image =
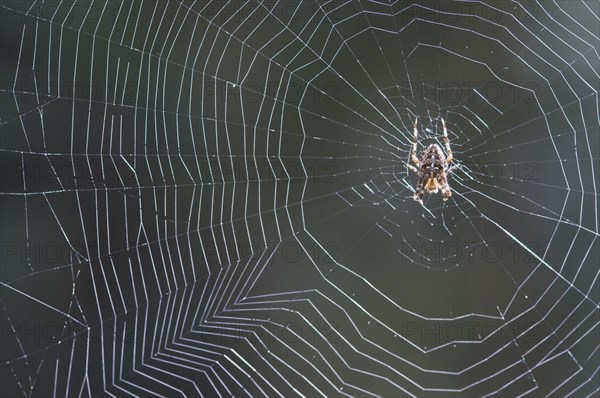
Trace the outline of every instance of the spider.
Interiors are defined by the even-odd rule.
[[[417,166],[415,167],[407,162],[407,167],[418,175],[419,178],[413,199],[423,205],[423,195],[425,190],[430,194],[437,193],[440,188],[445,202],[452,194],[451,190],[448,183],[448,176],[456,166],[450,166],[453,159],[452,151],[451,151],[445,123],[444,119],[442,118],[444,141],[448,156],[446,157],[438,144],[431,144],[419,154],[419,159],[416,155],[417,151],[418,135],[417,125],[418,117],[416,117],[414,125],[414,139],[411,154],[411,160]]]

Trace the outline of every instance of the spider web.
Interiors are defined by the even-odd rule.
[[[421,2],[198,2],[2,1],[2,207],[2,396],[59,396],[593,396],[598,394],[598,285],[599,11],[597,1]],[[417,177],[408,170],[414,117],[419,117],[419,151],[434,141],[442,146],[441,117],[446,121],[456,168],[449,180],[453,195],[446,203],[439,195],[425,195],[424,207],[412,199]]]

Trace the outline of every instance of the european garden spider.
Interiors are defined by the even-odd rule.
[[[435,144],[431,144],[419,154],[419,159],[416,155],[417,151],[418,135],[417,125],[418,117],[416,117],[414,125],[414,139],[411,154],[411,160],[416,166],[406,163],[409,169],[418,174],[419,178],[413,199],[423,205],[423,195],[425,190],[430,194],[437,193],[440,188],[445,202],[452,194],[448,182],[448,176],[454,168],[451,164],[453,159],[444,119],[442,117],[443,133],[444,142],[448,155],[447,159],[439,145]]]

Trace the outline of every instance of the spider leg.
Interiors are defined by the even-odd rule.
[[[449,197],[453,196],[452,195],[452,192],[448,184],[446,184],[446,185],[442,187],[442,191],[443,201],[447,201]]]
[[[418,132],[417,127],[418,117],[416,117],[415,120],[413,128],[414,137],[413,140],[413,145],[411,153],[411,158],[413,163],[417,165],[419,164],[419,161],[416,155],[418,138]]]
[[[413,198],[416,202],[417,200],[422,206],[423,204],[424,184],[424,182],[423,178],[420,178],[415,191]]]
[[[459,165],[457,164],[453,164],[453,165],[449,167],[446,171],[446,173],[447,175],[453,172],[454,170],[459,168]]]
[[[412,171],[418,174],[419,172],[417,168],[408,163],[407,162],[407,167]]]
[[[443,199],[443,201],[447,201],[448,199],[452,194],[452,193],[446,178],[444,176],[440,175],[441,176],[438,176],[437,180],[440,186]]]
[[[453,159],[453,155],[451,150],[447,133],[447,130],[445,122],[443,118],[442,117],[443,132],[444,136],[443,136],[446,149],[447,150],[448,156],[446,160],[447,163],[451,163]]]

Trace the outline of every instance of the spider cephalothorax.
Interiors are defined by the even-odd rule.
[[[450,167],[453,158],[449,143],[445,122],[442,118],[444,141],[448,156],[446,157],[439,145],[435,144],[430,145],[417,156],[418,131],[417,128],[418,117],[414,124],[414,138],[411,159],[416,167],[406,164],[411,170],[418,174],[419,178],[414,196],[415,200],[423,204],[423,195],[426,190],[429,194],[436,193],[441,190],[444,202],[452,195],[448,182],[448,176],[454,167]]]

